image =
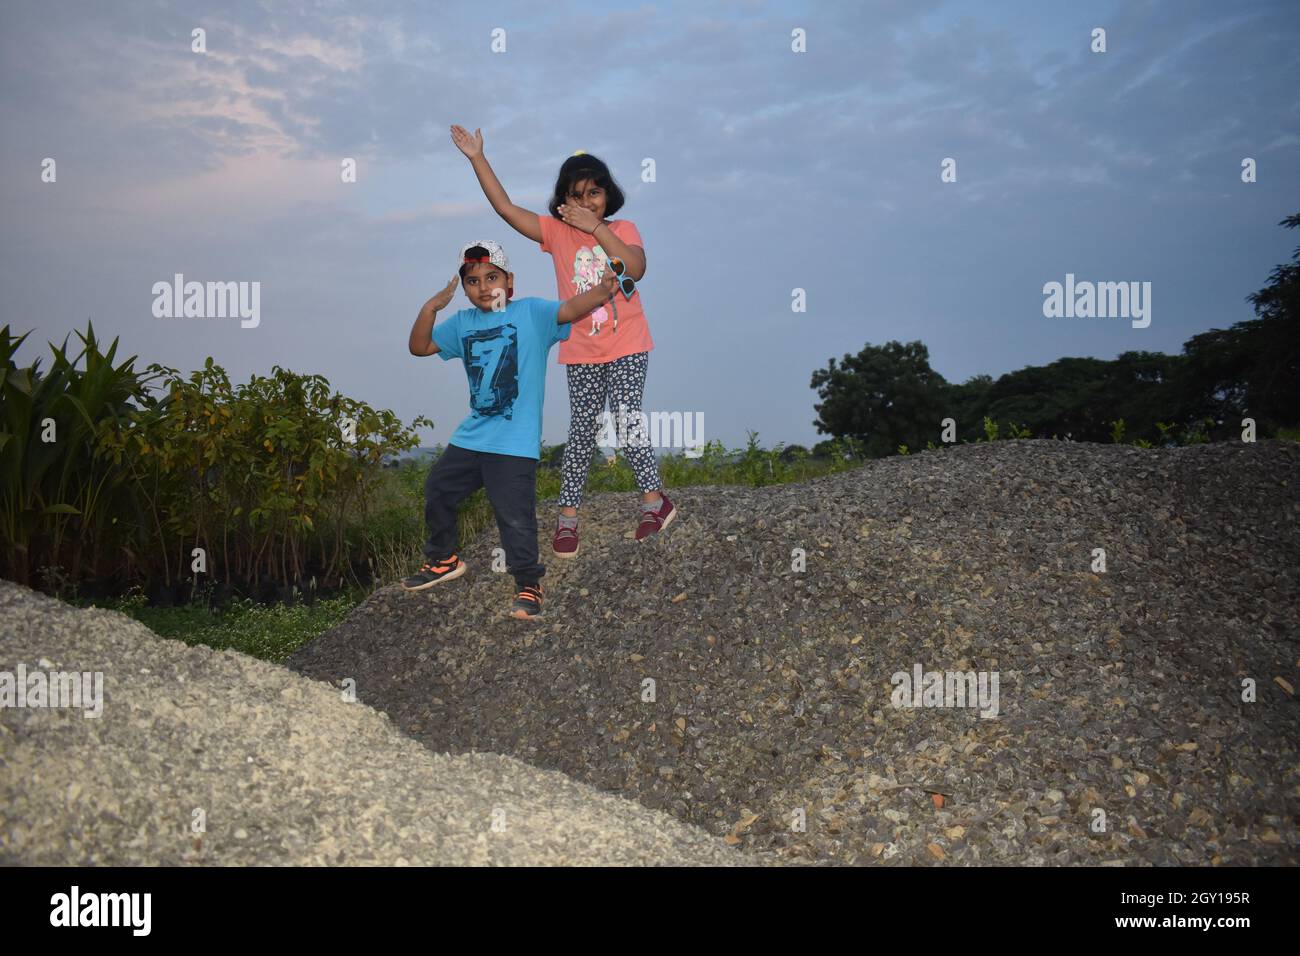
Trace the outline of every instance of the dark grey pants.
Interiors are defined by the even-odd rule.
[[[538,553],[535,490],[537,459],[476,451],[449,445],[431,468],[425,483],[425,521],[428,534],[424,549],[425,556],[432,563],[455,555],[457,548],[457,507],[464,498],[484,486],[495,514],[509,572],[519,585],[538,583],[545,572]]]

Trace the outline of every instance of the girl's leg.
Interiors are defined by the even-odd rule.
[[[559,502],[561,515],[574,516],[583,496],[597,436],[597,417],[604,407],[606,395],[607,364],[567,364],[566,371],[570,403],[570,425],[564,452],[562,470],[563,479]]]
[[[622,450],[635,475],[643,503],[656,503],[660,498],[660,481],[654,449],[650,445],[641,413],[644,387],[648,366],[648,352],[640,352],[620,358],[610,363],[609,403],[616,416],[621,412],[625,416],[626,428]]]

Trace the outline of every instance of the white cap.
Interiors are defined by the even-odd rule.
[[[488,261],[492,264],[498,266],[504,271],[509,272],[508,260],[500,244],[491,240],[479,240],[466,244],[461,248],[459,257],[463,266],[467,251],[477,246],[486,249],[489,254]]]

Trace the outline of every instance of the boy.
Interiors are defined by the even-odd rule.
[[[405,590],[422,590],[463,575],[466,567],[456,554],[458,503],[479,487],[485,487],[498,524],[509,573],[515,578],[519,591],[508,614],[516,619],[535,620],[541,617],[543,593],[540,580],[545,571],[538,559],[535,482],[540,450],[546,359],[551,346],[569,337],[572,322],[609,300],[618,284],[610,272],[599,285],[564,302],[529,297],[512,303],[513,281],[504,252],[498,243],[485,239],[462,247],[458,276],[422,306],[410,334],[409,349],[412,355],[462,359],[468,376],[471,411],[452,436],[445,451],[431,469],[425,483],[425,520],[429,535],[424,548],[426,564],[402,582]],[[458,311],[435,328],[436,314],[453,299],[458,277],[473,307]]]

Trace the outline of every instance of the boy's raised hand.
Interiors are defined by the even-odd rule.
[[[600,281],[587,290],[562,303],[556,321],[561,324],[572,322],[599,307],[601,303],[609,300],[618,288],[618,280],[611,271],[606,271]]]
[[[459,282],[459,276],[453,276],[447,286],[442,290],[431,298],[428,303],[432,311],[437,312],[443,310],[451,301],[455,294],[457,286]]]
[[[483,139],[480,128],[472,135],[464,128],[458,125],[450,126],[453,143],[470,159],[482,154],[483,148]]]

